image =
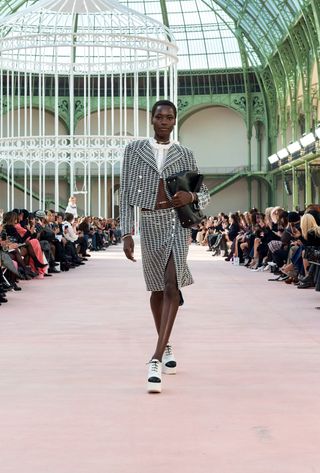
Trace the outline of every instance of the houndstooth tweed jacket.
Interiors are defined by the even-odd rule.
[[[161,175],[160,175],[151,145],[148,139],[142,140],[133,141],[126,146],[124,154],[120,183],[120,222],[122,235],[131,233],[134,222],[134,206],[150,209],[155,209],[159,183],[160,178],[166,179],[168,177],[183,171],[199,171],[195,160],[192,151],[185,147],[175,143],[170,147],[168,153]],[[198,194],[198,205],[202,209],[207,205],[210,199],[209,193],[207,187],[203,184]],[[170,197],[167,190],[166,190],[168,197]]]

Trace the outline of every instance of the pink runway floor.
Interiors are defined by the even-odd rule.
[[[9,304],[0,306],[0,473],[275,473],[320,473],[320,311],[313,308],[320,305],[320,294],[312,290],[300,291],[283,283],[267,282],[270,273],[255,273],[214,258],[202,248],[191,246],[190,265],[197,284],[183,290],[186,302],[179,314],[172,339],[178,363],[178,375],[164,377],[162,395],[146,394],[146,366],[156,339],[142,276],[140,259],[134,264],[124,259],[120,247],[113,247],[102,253],[94,254],[86,266],[39,281],[22,282],[23,293],[8,294]]]

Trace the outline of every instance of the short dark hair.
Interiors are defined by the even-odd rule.
[[[167,106],[173,109],[174,115],[176,119],[177,113],[177,109],[176,107],[171,101],[167,100],[159,100],[153,105],[151,113],[152,119],[155,114],[156,110],[158,106]]]
[[[70,222],[74,219],[74,215],[71,213],[65,213],[65,216],[64,217],[66,221]]]

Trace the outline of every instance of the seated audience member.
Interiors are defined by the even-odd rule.
[[[120,242],[121,242],[121,232],[118,221],[114,219],[111,219],[110,232],[109,236],[112,243],[112,244],[116,244]],[[105,224],[102,223],[104,222],[101,222],[102,226],[102,228],[105,228]]]
[[[51,225],[49,224],[47,216],[44,211],[39,210],[35,212],[35,227],[40,244],[49,266],[48,267],[48,274],[60,272],[55,268],[56,244],[61,245],[56,239],[56,234]],[[50,219],[52,219],[52,214],[50,214]]]
[[[105,227],[102,224],[99,219],[96,217],[92,219],[91,232],[92,239],[91,242],[91,246],[93,251],[98,251],[106,249],[105,248],[106,241],[108,237],[112,243],[114,238],[113,234],[111,218]]]
[[[300,215],[296,212],[289,212],[286,217],[282,214],[283,219],[287,218],[287,224],[281,233],[280,244],[278,248],[273,251],[272,255],[273,261],[279,269],[283,267],[287,262],[289,254],[290,246],[293,241],[297,240],[301,237],[300,226]]]
[[[251,258],[251,254],[253,250],[254,240],[254,236],[252,221],[252,214],[248,212],[244,212],[246,213],[239,215],[240,223],[240,230],[234,241],[234,257],[239,259],[239,264],[249,265]]]
[[[273,259],[273,253],[277,250],[282,248],[281,236],[284,230],[288,224],[288,214],[285,210],[280,207],[274,207],[271,212],[272,229],[275,235],[273,239],[268,243],[268,247],[269,253],[270,258],[274,264]]]
[[[16,291],[20,291],[22,289],[17,284],[18,279],[21,278],[19,271],[17,262],[13,259],[13,253],[17,253],[18,243],[13,243],[7,239],[6,233],[3,229],[3,226],[1,222],[0,227],[0,302],[7,302],[7,300],[4,300],[6,295],[6,291],[13,289]]]
[[[78,229],[82,234],[82,236],[86,244],[82,246],[82,253],[81,253],[83,257],[90,257],[91,255],[87,253],[88,245],[89,245],[90,229],[89,217],[83,217],[78,225]]]
[[[226,243],[230,249],[230,251],[228,255],[225,259],[225,261],[230,261],[233,256],[236,239],[236,238],[240,231],[240,222],[238,213],[234,213],[230,215],[230,225],[228,229],[225,234]]]
[[[212,251],[216,243],[220,233],[222,230],[222,225],[221,223],[218,219],[218,217],[211,217],[208,219],[208,223],[209,222],[207,235],[208,249],[207,251]]]
[[[203,245],[205,239],[206,231],[206,219],[204,219],[199,223],[198,228],[198,230],[196,238],[196,241],[198,245]]]
[[[205,246],[209,246],[209,237],[213,231],[213,217],[209,216],[211,217],[206,218],[205,229],[205,233],[204,238],[202,244]]]
[[[305,276],[301,278],[297,288],[302,289],[309,288],[315,286],[314,280],[316,275],[317,269],[317,264],[313,263],[308,260],[308,248],[312,249],[313,248],[320,248],[320,227],[315,218],[315,216],[320,220],[319,213],[311,209],[301,217],[301,229],[302,235],[304,239],[304,246],[305,250],[302,256],[303,260],[303,264],[305,272]]]
[[[76,230],[76,223],[72,214],[66,213],[65,215],[65,219],[62,224],[63,234],[66,241],[65,247],[66,255],[71,259],[72,265],[83,265],[84,263],[78,255],[76,246],[76,242],[78,242],[79,236]]]
[[[256,252],[254,255],[254,263],[257,269],[262,267],[264,262],[267,266],[267,263],[272,261],[272,256],[268,246],[271,241],[280,241],[280,235],[278,232],[278,224],[273,221],[271,215],[273,211],[274,207],[269,207],[265,209],[265,212],[263,229],[258,239],[256,248]],[[259,226],[262,226],[261,222]]]
[[[20,223],[23,219],[22,213],[19,213],[20,220],[18,223],[18,215],[14,212],[8,212],[4,214],[3,220],[4,228],[10,240],[20,244],[24,243],[25,245],[21,251],[27,262],[30,266],[33,273],[37,273],[38,278],[42,279],[45,273],[45,269],[47,265],[44,261],[43,255],[39,241],[37,239],[37,234],[33,225],[27,224],[24,228]]]
[[[227,243],[226,236],[228,232],[229,226],[229,217],[221,212],[221,220],[220,222],[221,228],[222,229],[218,230],[219,235],[216,240],[214,244],[212,246],[212,256],[215,256],[222,253],[223,251],[223,256],[227,256]]]

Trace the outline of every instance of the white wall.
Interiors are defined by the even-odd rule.
[[[217,194],[213,195],[210,202],[208,206],[203,212],[207,215],[215,215],[222,211],[227,213],[232,212],[239,210],[243,211],[248,210],[248,197],[247,182],[243,179],[242,179],[229,186]]]
[[[85,118],[87,122],[87,134],[88,132],[88,124],[90,121],[90,134],[94,135],[98,134],[98,112],[94,112],[88,117],[80,119],[76,127],[75,134],[81,135],[84,134]],[[103,134],[111,135],[111,112],[109,109],[105,115],[104,111],[100,111],[100,133]],[[151,120],[151,113],[141,110],[139,110],[138,114],[139,130],[138,136],[146,136],[147,132],[147,122]],[[127,109],[127,134],[134,135],[134,117],[132,109]],[[114,134],[118,135],[120,131],[120,113],[119,109],[114,109]],[[124,115],[122,118],[122,130],[124,134]],[[104,127],[105,118],[106,114],[106,131]],[[150,130],[151,136],[153,131],[150,125]]]
[[[19,110],[15,110],[3,116],[2,131],[2,137],[15,136],[27,136],[38,135],[40,134],[39,121],[39,110],[34,108],[33,108],[30,115],[30,109],[27,109],[26,115],[24,109]],[[48,112],[45,112],[44,125],[44,130],[42,130],[42,134],[51,135],[55,135],[54,119],[54,115]],[[58,131],[59,135],[64,135],[67,133],[65,125],[59,120],[59,127]],[[20,131],[18,125],[18,118],[20,115]],[[12,113],[13,115],[13,127],[12,124]],[[0,125],[0,135],[1,133],[1,123]]]
[[[246,126],[241,116],[237,113],[229,109],[221,107],[212,107],[198,111],[185,120],[180,127],[179,138],[181,144],[188,146],[194,151],[199,167],[223,167],[234,168],[248,164],[248,150]]]

